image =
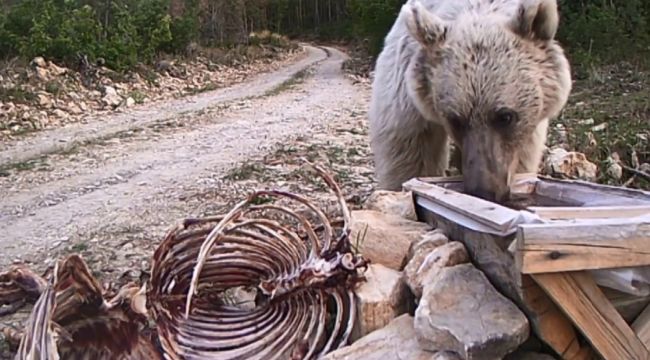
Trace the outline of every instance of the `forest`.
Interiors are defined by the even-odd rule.
[[[127,69],[140,62],[149,62],[161,54],[184,54],[192,43],[204,46],[227,47],[249,44],[251,32],[266,30],[296,38],[326,41],[353,41],[363,45],[371,55],[376,55],[381,48],[382,42],[404,0],[2,0],[0,20],[0,54],[4,57],[20,57],[28,59],[35,56],[43,56],[66,63],[74,62],[80,54],[92,59],[103,58],[110,67],[118,70]],[[607,64],[623,60],[646,65],[650,48],[650,2],[642,0],[559,0],[562,22],[558,38],[567,49],[573,62],[579,65]]]

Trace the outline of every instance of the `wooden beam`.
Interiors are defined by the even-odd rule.
[[[607,360],[646,360],[650,359],[650,352],[640,340],[600,290],[590,275],[585,272],[577,272],[573,273],[541,274],[532,275],[534,279],[554,301],[567,315],[584,335],[598,353]]]
[[[564,360],[589,360],[593,359],[593,354],[592,349],[588,346],[582,346],[578,340],[576,331],[572,323],[536,282],[529,275],[523,275],[521,279],[520,291],[522,299],[525,305],[524,310],[531,321],[531,325],[536,335],[559,355]]]
[[[650,349],[650,305],[648,305],[632,324],[632,328],[640,340],[645,346],[648,349]]]
[[[609,206],[587,207],[537,207],[535,206],[527,207],[528,210],[536,214],[543,219],[553,220],[568,219],[587,219],[610,218],[627,218],[645,215],[650,215],[650,205],[637,205],[635,206]]]
[[[650,265],[650,221],[640,222],[628,219],[602,220],[596,223],[585,223],[523,224],[518,227],[516,263],[520,272],[527,274],[589,270],[595,269],[616,268]]]
[[[483,199],[443,188],[439,186],[423,182],[416,179],[411,179],[403,185],[404,189],[420,196],[464,216],[466,216],[477,222],[496,230],[503,231],[509,230],[513,221],[519,217],[519,212],[515,210],[490,202]]]

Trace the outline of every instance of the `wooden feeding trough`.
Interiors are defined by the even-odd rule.
[[[504,206],[462,193],[462,178],[415,178],[404,184],[404,188],[412,192],[419,220],[427,222],[444,230],[450,238],[464,243],[475,265],[481,269],[499,291],[518,305],[528,316],[534,333],[563,359],[650,359],[650,291],[635,293],[616,286],[602,286],[597,279],[613,278],[622,271],[650,271],[650,247],[650,193],[577,181],[556,180],[531,174],[517,175],[511,190],[513,197],[521,199],[516,206]],[[635,287],[634,280],[621,285]]]

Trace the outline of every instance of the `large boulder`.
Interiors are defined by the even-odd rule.
[[[351,337],[353,341],[387,325],[391,321],[398,316],[407,312],[412,308],[412,297],[402,277],[401,273],[380,264],[371,264],[368,269],[364,274],[366,281],[362,283],[355,291],[357,298],[357,315],[356,322]]]
[[[365,209],[378,211],[387,214],[396,215],[409,220],[417,221],[412,192],[400,192],[381,190],[377,190],[370,195],[363,205]]]
[[[420,239],[424,234],[430,230],[430,226],[425,223],[407,220],[396,215],[392,215],[370,210],[352,211],[351,240],[353,244],[358,243],[360,252],[373,263],[378,263],[395,270],[400,271],[404,264],[407,253],[412,243]]]
[[[414,328],[422,348],[431,351],[450,351],[459,354],[464,360],[492,360],[501,359],[506,355],[516,350],[529,336],[529,325],[526,317],[513,303],[495,290],[483,273],[469,263],[441,269],[435,278],[425,284],[420,302],[415,314]]]
[[[454,353],[439,353],[426,351],[420,348],[414,332],[413,323],[413,317],[407,314],[404,314],[391,321],[387,326],[371,333],[355,342],[351,345],[337,350],[326,355],[322,360],[401,360],[405,359],[412,360],[461,360]]]

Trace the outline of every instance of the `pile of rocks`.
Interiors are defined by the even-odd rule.
[[[9,67],[0,70],[0,139],[31,131],[59,126],[69,123],[77,122],[90,115],[101,115],[139,104],[181,97],[231,85],[245,80],[253,75],[278,68],[304,53],[301,48],[294,47],[280,48],[259,45],[250,47],[238,61],[228,59],[227,64],[211,60],[218,55],[200,56],[184,62],[163,60],[152,66],[140,65],[135,71],[119,73],[100,65],[91,65],[92,69],[75,70],[59,66],[41,57],[34,58],[26,67]]]
[[[497,291],[482,272],[473,266],[463,244],[449,239],[443,232],[417,221],[411,194],[379,191],[371,195],[362,210],[352,212],[352,243],[358,243],[360,250],[372,263],[365,275],[367,279],[357,290],[359,315],[351,336],[352,344],[327,355],[327,360],[360,359],[376,360],[411,359],[415,360],[434,359],[440,360],[477,359],[554,359],[549,355],[539,353],[541,346],[531,337],[529,321],[517,306]]]

